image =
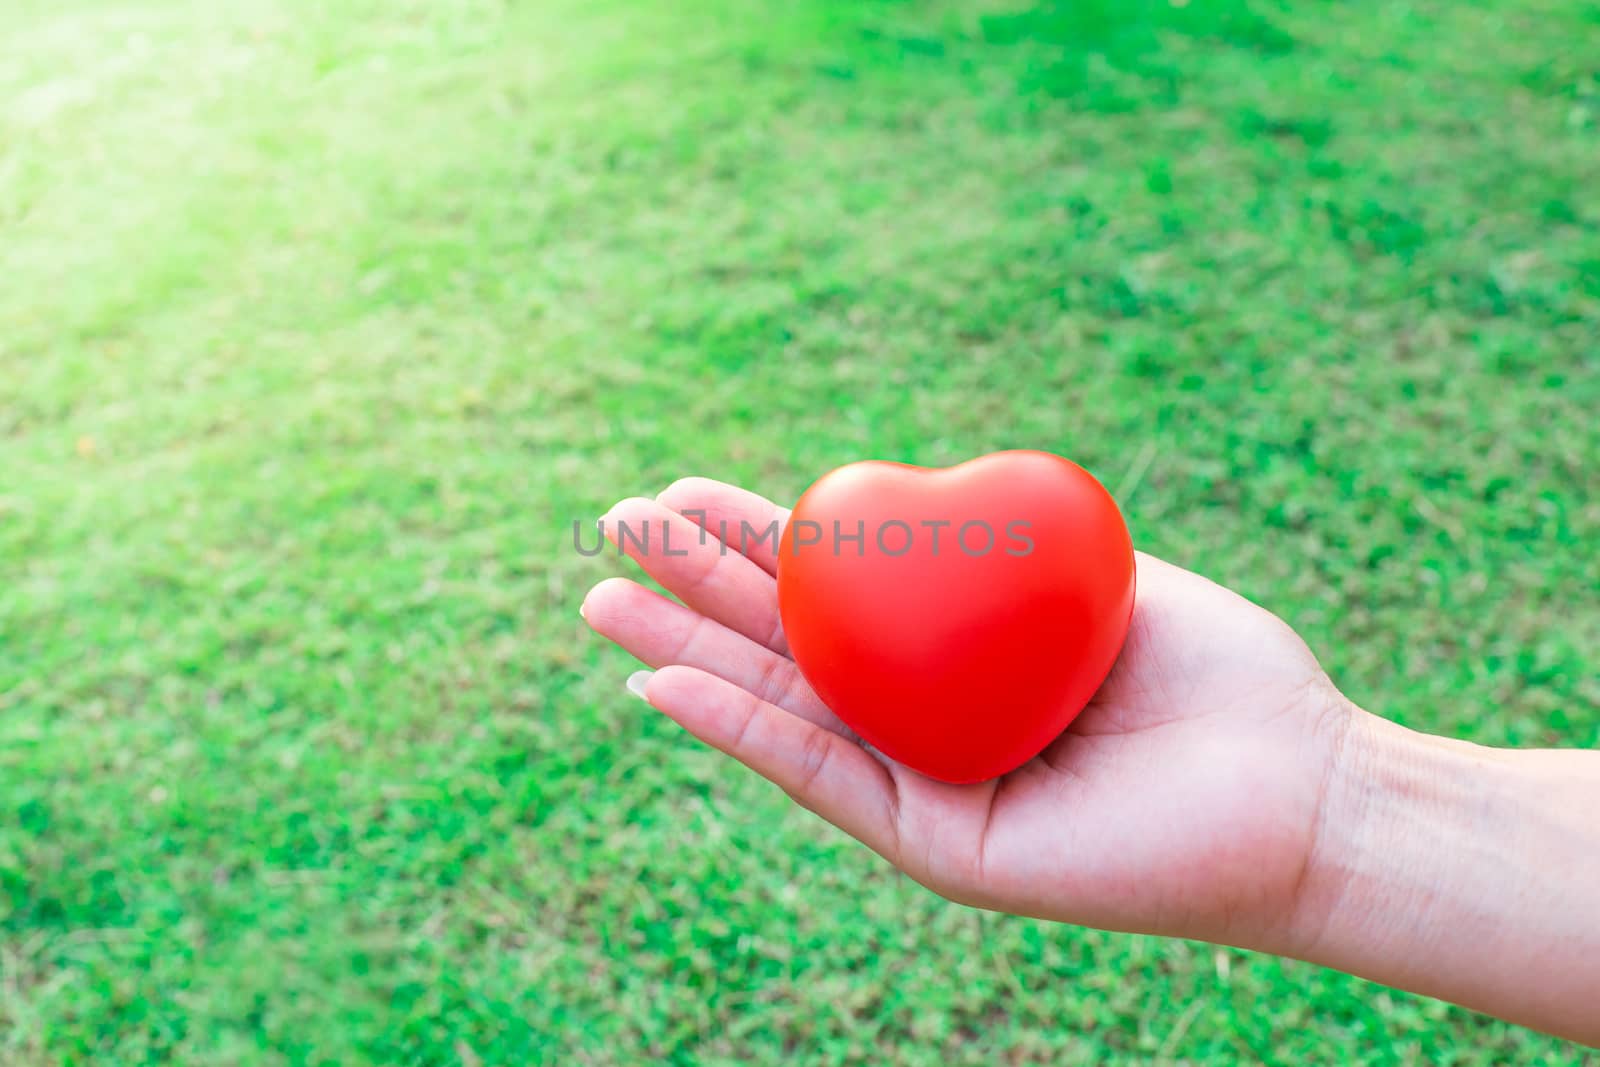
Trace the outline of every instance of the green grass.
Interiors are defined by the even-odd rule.
[[[685,473],[717,475],[789,499],[828,467],[869,456],[940,465],[1006,446],[1050,448],[1081,461],[1120,495],[1139,546],[1229,583],[1294,621],[1352,697],[1403,722],[1499,745],[1600,745],[1600,417],[1600,17],[1578,0],[1330,2],[672,2],[14,0],[0,8],[0,1058],[9,1063],[548,1063],[889,1061],[916,1064],[1154,1061],[1577,1064],[1580,1050],[1449,1007],[1272,957],[980,914],[935,899],[625,696],[626,659],[580,626],[578,599],[617,564],[573,553],[570,522]]]

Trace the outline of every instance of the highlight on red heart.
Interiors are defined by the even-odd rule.
[[[1127,633],[1134,602],[1134,556],[1126,525],[1111,495],[1087,471],[1063,457],[1039,451],[1008,451],[938,470],[874,461],[849,464],[822,477],[803,494],[790,518],[778,555],[779,609],[790,652],[815,692],[845,723],[881,752],[933,778],[957,783],[992,779],[1028,761],[1064,730],[1087,704],[1112,668]],[[849,551],[827,550],[831,531],[846,531]],[[953,533],[943,541],[916,533]]]

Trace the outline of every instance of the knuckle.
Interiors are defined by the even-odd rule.
[[[689,578],[682,588],[682,597],[687,598],[692,597],[710,584],[713,578],[718,572],[721,560],[718,554],[714,552],[700,554],[703,560],[696,573]]]
[[[812,796],[815,786],[831,757],[833,737],[819,728],[807,732],[798,753],[796,777],[791,793],[797,801],[808,807],[807,799]]]
[[[753,701],[748,701],[745,707],[745,711],[739,722],[738,727],[730,741],[728,750],[736,755],[746,751],[750,732],[759,713],[759,705]]]
[[[766,702],[780,706],[787,706],[786,700],[793,688],[793,663],[776,656],[772,656],[765,659],[760,669],[754,688],[755,695]]]
[[[693,622],[681,632],[672,655],[673,662],[691,664],[700,662],[695,653],[698,645],[706,636],[707,629],[710,624],[709,620],[703,616],[696,616]]]

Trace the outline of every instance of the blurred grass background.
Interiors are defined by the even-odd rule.
[[[1083,931],[968,911],[936,900],[624,695],[625,657],[588,636],[574,610],[586,586],[618,568],[571,551],[571,522],[686,473],[712,474],[788,500],[828,467],[867,456],[937,465],[1016,445],[1074,456],[1120,495],[1139,546],[1234,586],[1293,621],[1353,698],[1408,724],[1500,745],[1600,744],[1600,474],[1600,8],[1574,0],[903,2],[376,0],[9,0],[0,12],[0,1051],[5,1063],[688,1063],[870,1061],[914,1064],[1175,1061],[1557,1064],[1584,1061],[1576,1047],[1316,968],[1208,946]]]

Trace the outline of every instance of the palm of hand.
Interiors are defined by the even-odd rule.
[[[799,802],[861,839],[913,877],[946,896],[979,906],[1102,927],[1224,940],[1264,940],[1276,932],[1255,928],[1265,916],[1287,916],[1310,854],[1338,716],[1336,695],[1305,645],[1279,620],[1218,585],[1149,557],[1139,557],[1137,603],[1128,641],[1112,674],[1071,728],[1026,765],[992,782],[955,786],[928,779],[863,747],[820,702],[789,659],[777,619],[775,561],[757,546],[743,555],[722,549],[714,535],[748,524],[758,531],[787,513],[755,495],[701,478],[674,484],[656,500],[625,500],[608,513],[611,529],[672,526],[676,555],[643,551],[626,539],[631,555],[684,603],[680,605],[618,578],[597,585],[583,606],[590,625],[659,670],[646,686],[647,699],[692,732],[775,781]]]

